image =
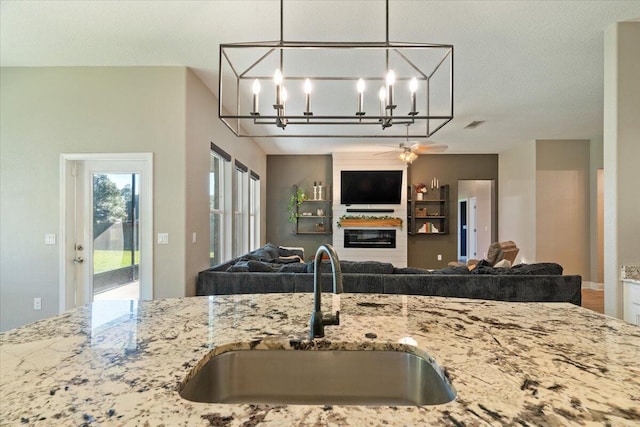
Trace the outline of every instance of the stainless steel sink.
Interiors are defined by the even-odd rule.
[[[436,367],[423,358],[409,353],[397,351],[357,351],[335,350],[328,351],[278,350],[245,350],[223,353],[211,359],[185,383],[179,393],[183,398],[197,402],[222,403],[314,404],[389,406],[404,405],[434,405],[449,402],[455,398],[455,392]]]

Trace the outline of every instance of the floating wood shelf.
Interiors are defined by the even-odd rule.
[[[343,219],[339,221],[341,227],[402,227],[402,220],[399,218],[394,218],[392,219]]]

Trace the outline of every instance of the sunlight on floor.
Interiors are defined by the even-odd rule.
[[[103,300],[138,300],[140,296],[140,286],[139,281],[135,281],[94,295],[94,301]]]

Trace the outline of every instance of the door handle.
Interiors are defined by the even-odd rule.
[[[77,264],[82,264],[84,261],[85,260],[81,257],[78,257],[74,258],[73,262]]]

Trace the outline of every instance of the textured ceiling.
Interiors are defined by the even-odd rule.
[[[455,119],[434,135],[431,140],[449,145],[449,153],[497,153],[515,144],[535,139],[596,138],[602,136],[603,96],[603,35],[606,28],[618,21],[639,20],[640,1],[410,1],[390,0],[390,40],[453,44],[455,48]],[[230,42],[279,39],[279,0],[237,1],[2,1],[0,5],[0,65],[5,66],[148,66],[187,65],[217,94],[218,44]],[[347,41],[384,41],[385,4],[383,0],[355,1],[284,0],[284,38],[290,40]],[[383,151],[393,140],[342,139],[338,140],[294,140],[269,138],[257,141],[267,153],[325,153],[335,151]],[[463,129],[472,120],[487,121],[475,129]]]

